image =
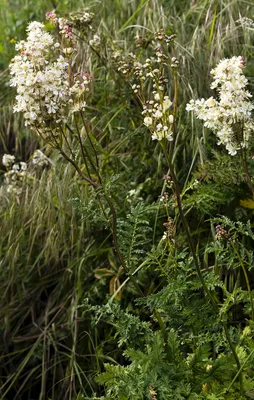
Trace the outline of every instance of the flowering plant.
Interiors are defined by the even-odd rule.
[[[251,113],[254,108],[254,104],[250,101],[251,95],[247,89],[248,80],[243,73],[245,62],[244,58],[240,56],[238,57],[235,56],[230,59],[224,59],[210,72],[213,77],[213,81],[210,88],[218,90],[218,99],[211,97],[206,100],[203,98],[199,100],[190,100],[186,107],[186,111],[193,111],[196,117],[204,121],[204,126],[214,131],[219,139],[218,144],[224,144],[230,155],[235,155],[242,147],[247,147],[248,143],[249,137],[254,128],[253,119]]]
[[[1,188],[1,190],[5,188],[8,193],[13,193],[17,196],[21,195],[23,188],[27,187],[27,184],[31,181],[36,178],[36,168],[42,169],[41,168],[49,166],[52,162],[42,151],[38,149],[33,154],[29,163],[23,161],[19,162],[15,162],[15,156],[8,154],[4,154],[2,158],[2,164],[7,170],[4,174],[4,184]]]
[[[174,70],[178,67],[178,62],[175,57],[171,58],[168,54],[167,46],[171,45],[176,35],[174,34],[168,36],[162,28],[155,35],[153,42],[154,46],[154,56],[147,58],[142,63],[133,53],[129,53],[128,57],[124,60],[118,60],[118,71],[125,75],[130,79],[133,92],[137,97],[143,108],[142,112],[144,125],[148,128],[152,136],[152,140],[159,140],[166,139],[173,142],[173,128],[175,116],[175,112],[173,104],[168,93],[168,75],[170,69]],[[152,86],[152,94],[149,93]],[[117,58],[121,57],[119,52]]]
[[[87,73],[78,72],[74,75],[72,69],[72,55],[75,51],[71,27],[62,19],[57,19],[54,13],[48,13],[48,19],[52,19],[55,24],[57,24],[59,32],[59,41],[55,40],[52,35],[46,32],[44,25],[38,22],[31,22],[27,29],[28,33],[26,41],[22,41],[17,44],[16,49],[20,52],[13,59],[10,65],[10,72],[12,76],[10,84],[17,89],[16,103],[14,107],[14,112],[23,112],[26,126],[27,125],[45,139],[58,143],[59,139],[63,132],[63,124],[67,123],[73,113],[84,110],[86,105],[85,94],[89,91],[89,87],[92,77]]]

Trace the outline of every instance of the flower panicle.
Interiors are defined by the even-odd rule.
[[[235,56],[229,59],[222,59],[219,63],[211,72],[213,79],[210,87],[218,92],[218,99],[211,97],[206,100],[204,98],[196,100],[190,100],[186,107],[186,111],[193,111],[196,117],[204,122],[204,126],[214,131],[218,138],[218,144],[223,144],[231,156],[235,155],[242,147],[247,147],[250,135],[254,128],[252,113],[254,105],[250,100],[252,96],[247,89],[248,81],[244,74],[244,70],[246,62],[243,56]]]
[[[22,112],[25,120],[25,124],[38,133],[46,140],[53,137],[55,139],[61,135],[62,129],[62,124],[66,124],[71,115],[76,112],[84,111],[86,104],[85,98],[90,89],[92,77],[89,73],[78,73],[74,75],[71,70],[70,63],[70,59],[73,52],[75,52],[75,47],[71,48],[69,40],[72,40],[72,27],[64,20],[59,18],[56,23],[59,24],[61,38],[60,43],[55,40],[52,35],[48,33],[42,23],[34,21],[29,24],[27,30],[27,39],[16,44],[16,49],[19,53],[13,59],[10,65],[10,75],[11,73],[10,85],[16,88],[17,93],[16,100],[14,107],[14,112]],[[46,18],[56,21],[56,16],[54,12],[48,12]]]

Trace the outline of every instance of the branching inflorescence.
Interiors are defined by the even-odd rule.
[[[3,165],[7,170],[4,174],[4,186],[0,189],[6,188],[7,193],[13,193],[18,196],[22,193],[23,185],[27,186],[28,182],[34,180],[36,175],[36,169],[46,167],[51,163],[51,160],[45,156],[41,150],[36,150],[31,158],[29,163],[23,162],[15,162],[15,156],[8,154],[4,154],[2,160]]]
[[[10,72],[12,76],[10,84],[15,87],[17,91],[16,102],[14,109],[15,112],[23,112],[26,124],[47,140],[57,140],[61,133],[61,125],[67,123],[69,118],[73,113],[84,110],[86,105],[85,96],[92,78],[88,73],[77,73],[74,77],[71,68],[70,58],[75,49],[73,45],[72,31],[70,26],[61,19],[56,19],[54,13],[47,17],[58,25],[59,36],[60,38],[59,42],[54,39],[53,36],[46,31],[43,24],[38,22],[34,22],[30,23],[27,29],[28,33],[27,40],[19,42],[15,47],[20,53],[14,57],[10,66]]]
[[[130,53],[127,59],[118,61],[118,71],[125,75],[129,76],[132,80],[132,89],[138,98],[143,108],[142,112],[144,125],[147,127],[152,135],[152,139],[160,141],[164,138],[171,142],[173,139],[173,133],[174,113],[172,107],[173,103],[168,96],[168,76],[169,68],[174,69],[178,67],[178,62],[175,57],[170,58],[167,48],[176,36],[175,34],[168,36],[162,28],[155,36],[156,46],[154,49],[155,55],[146,59],[144,63],[140,62],[134,54]],[[151,86],[152,92],[148,97],[147,93]],[[118,54],[115,55],[119,58]]]
[[[204,121],[204,126],[215,132],[219,140],[218,144],[224,144],[230,155],[234,155],[242,148],[247,147],[250,134],[254,128],[253,120],[251,113],[254,108],[254,104],[250,101],[251,95],[247,89],[248,80],[243,73],[245,62],[244,58],[240,56],[238,57],[235,56],[230,59],[222,59],[216,67],[210,72],[213,77],[213,81],[210,88],[218,90],[218,99],[211,97],[206,100],[203,98],[199,100],[192,100],[187,104],[186,111],[194,111],[196,117]]]

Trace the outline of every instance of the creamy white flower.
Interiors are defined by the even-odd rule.
[[[144,120],[144,124],[148,127],[152,125],[153,123],[153,121],[151,117],[145,117]]]
[[[167,139],[168,141],[172,141],[173,139],[173,132],[171,131],[166,130],[162,129],[164,130],[156,131],[152,132],[152,140],[156,140],[161,141],[163,139]]]
[[[211,85],[211,89],[217,89],[219,96],[219,100],[215,100],[212,96],[208,100],[202,99],[194,101],[193,99],[186,105],[186,111],[194,111],[197,118],[204,121],[204,126],[214,131],[219,139],[218,144],[224,144],[230,155],[235,155],[240,148],[247,146],[250,133],[254,131],[254,125],[252,116],[251,116],[254,105],[250,100],[251,95],[246,88],[248,82],[243,73],[245,62],[243,57],[233,57],[230,59],[221,60],[219,64],[210,72],[214,79]],[[235,138],[235,129],[240,129],[235,125],[239,123],[242,127],[241,135],[242,139],[238,143]]]
[[[161,241],[162,239],[163,241],[167,239],[168,237],[167,232],[166,230],[163,234]]]
[[[241,24],[244,28],[248,28],[249,29],[254,30],[254,20],[250,18],[246,17],[241,17],[240,19],[235,22],[241,23]]]
[[[96,34],[92,37],[94,38],[89,41],[90,46],[95,47],[99,47],[101,43],[101,41],[100,37]]]
[[[44,154],[41,150],[37,149],[34,153],[31,160],[32,164],[41,167],[49,165],[50,161]]]
[[[168,120],[170,124],[173,124],[174,120],[174,116],[173,115],[169,115]]]
[[[13,165],[12,168],[13,171],[19,171],[20,167],[18,163],[17,163]]]
[[[210,97],[206,102],[206,103],[208,107],[212,107],[216,105],[216,102],[213,97]]]
[[[6,156],[11,156],[6,158],[7,163],[11,161],[8,165],[12,167],[3,175],[4,179],[2,189],[6,190],[10,194],[14,194],[17,196],[21,195],[23,191],[29,188],[29,182],[33,182],[34,180],[38,178],[38,171],[37,166],[42,167],[48,165],[53,162],[43,154],[41,150],[36,150],[32,156],[31,163],[27,164],[28,163],[22,161],[14,163],[15,156],[5,155]]]
[[[7,193],[15,193],[13,194],[19,195],[22,191],[23,185],[25,181],[26,178],[30,176],[27,171],[27,165],[24,161],[19,163],[15,163],[9,171],[4,174],[4,183],[6,187]],[[10,156],[13,157],[13,163],[15,156]]]
[[[26,171],[27,169],[27,164],[24,162],[20,162],[20,168],[22,171]]]
[[[158,119],[162,117],[162,112],[160,110],[156,110],[154,114],[153,114],[156,119]]]
[[[2,160],[3,165],[7,167],[10,167],[15,161],[15,156],[8,154],[4,154]]]
[[[171,107],[172,103],[166,95],[164,98],[164,99],[162,108],[164,113]]]
[[[16,47],[20,54],[16,55],[10,65],[10,73],[12,77],[10,81],[11,86],[16,87],[17,92],[16,101],[14,108],[14,112],[23,112],[25,120],[25,125],[29,126],[45,137],[53,135],[55,139],[61,133],[60,124],[65,124],[68,119],[77,108],[77,103],[80,111],[84,109],[84,97],[89,85],[91,78],[87,73],[74,78],[71,87],[69,77],[68,68],[69,64],[67,58],[60,54],[59,46],[55,43],[52,35],[45,31],[43,23],[33,22],[27,28],[28,33],[27,40],[19,42]],[[66,34],[70,34],[70,28],[65,20],[60,20],[60,27]],[[54,48],[57,54],[51,53]],[[67,47],[66,53],[70,53]]]
[[[139,83],[142,80],[149,82],[149,86],[152,87],[152,98],[144,99],[143,98],[145,86],[142,86],[142,95],[143,109],[142,114],[144,119],[144,123],[150,131],[153,140],[163,140],[161,139],[173,140],[172,125],[173,120],[170,116],[171,113],[170,108],[172,104],[169,96],[165,95],[167,89],[166,85],[168,81],[167,77],[163,75],[161,65],[158,65],[158,59],[154,57],[146,60],[145,64],[135,61],[134,64],[134,75],[139,79]],[[131,87],[135,94],[140,88],[140,84],[134,83]],[[165,54],[160,54],[159,50],[156,55],[163,58]],[[124,63],[121,63],[120,70],[122,71]],[[128,64],[128,69],[130,72],[130,67]]]

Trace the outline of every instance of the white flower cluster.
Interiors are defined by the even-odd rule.
[[[72,22],[74,23],[78,23],[83,25],[88,25],[91,30],[91,26],[90,25],[94,18],[95,14],[91,12],[77,12],[75,13],[71,13],[70,16]]]
[[[167,222],[163,223],[163,225],[166,229],[163,234],[162,239],[163,240],[168,240],[170,242],[174,243],[174,222],[170,217]]]
[[[31,160],[32,164],[41,167],[47,166],[49,165],[51,161],[45,155],[41,150],[37,149],[34,153]]]
[[[204,126],[214,131],[219,139],[218,144],[224,144],[230,155],[235,155],[240,148],[247,146],[249,137],[254,128],[253,119],[251,113],[254,108],[254,104],[250,101],[251,95],[246,88],[248,82],[243,73],[245,62],[242,56],[237,57],[235,56],[230,59],[221,60],[217,67],[210,72],[213,77],[213,81],[210,88],[218,90],[218,100],[211,97],[206,100],[202,98],[201,100],[191,100],[186,107],[186,111],[194,111],[197,118],[204,121]]]
[[[168,36],[161,28],[154,38],[157,44],[154,50],[155,56],[148,58],[142,63],[133,53],[130,53],[123,59],[121,52],[114,52],[113,55],[117,65],[117,70],[129,79],[135,77],[131,87],[143,107],[142,115],[144,116],[143,123],[149,129],[152,135],[152,139],[160,141],[164,138],[171,142],[173,139],[173,131],[174,119],[173,110],[171,109],[172,103],[167,94],[168,90],[168,68],[175,69],[178,67],[178,60],[167,55],[164,49],[174,39],[176,35]],[[147,92],[149,92],[152,86],[152,97],[147,101]]]
[[[10,155],[5,153],[2,159],[2,163],[8,170],[4,175],[4,182],[6,186],[7,190],[7,193],[14,193],[18,195],[22,192],[22,188],[24,181],[27,177],[28,176],[27,169],[27,164],[24,162],[15,163],[15,156]]]
[[[70,26],[65,18],[58,18],[57,20],[59,28],[59,33],[65,37],[67,39],[72,39],[73,34],[72,31],[71,26]]]
[[[85,74],[71,78],[70,73],[70,67],[67,58],[60,54],[59,43],[56,43],[51,35],[45,31],[44,25],[38,22],[31,22],[27,28],[28,34],[26,41],[22,41],[16,45],[16,49],[21,53],[14,57],[10,65],[10,72],[12,76],[9,84],[17,88],[16,103],[14,107],[14,112],[20,112],[24,113],[25,123],[46,138],[49,137],[55,137],[61,133],[61,124],[67,122],[68,118],[73,112],[83,110],[85,106],[84,97],[84,93],[89,89],[90,77]],[[59,54],[52,61],[52,51]],[[60,51],[64,54],[64,48]],[[63,28],[65,36],[67,33]]]
[[[2,159],[2,163],[5,167],[9,167],[13,165],[11,164],[13,164],[15,160],[15,156],[8,154],[4,154]]]
[[[136,55],[132,53],[128,53],[128,54],[125,58],[121,59],[122,54],[121,53],[119,50],[113,52],[112,57],[115,61],[116,59],[117,66],[117,70],[123,74],[123,75],[127,75],[132,73],[132,72],[138,68],[142,68],[142,64],[137,61],[136,59]]]
[[[31,159],[30,165],[25,162],[15,162],[15,156],[8,154],[4,154],[2,158],[2,162],[3,166],[5,166],[7,170],[4,174],[4,185],[6,188],[7,193],[13,193],[17,195],[20,195],[25,184],[27,183],[28,179],[34,179],[34,172],[29,165],[33,166],[44,167],[49,165],[50,161],[44,154],[41,150],[36,150],[33,155]]]
[[[168,79],[163,76],[161,70],[157,67],[158,59],[152,58],[146,59],[144,64],[136,60],[136,58],[131,52],[125,61],[118,62],[118,71],[125,75],[133,73],[136,78],[139,82],[134,84],[131,86],[133,91],[140,99],[143,104],[143,108],[142,115],[144,115],[144,123],[149,129],[151,131],[153,140],[161,140],[165,138],[171,142],[173,139],[172,127],[174,120],[174,118],[170,109],[172,103],[169,98],[165,93],[165,82],[167,85]],[[148,81],[152,81],[153,91],[153,98],[150,100],[144,101],[144,89]]]
[[[170,112],[170,108],[172,104],[168,96],[165,96],[161,93],[155,91],[153,92],[154,100],[147,101],[145,105],[143,105],[143,110],[142,114],[145,115],[144,119],[144,123],[151,131],[153,140],[161,140],[165,138],[170,141],[174,140],[173,139],[172,125],[174,121],[174,117]]]
[[[135,67],[135,74],[140,81],[140,84],[135,84],[131,86],[135,93],[139,93],[145,82],[152,80],[153,92],[152,90],[153,97],[151,100],[147,100],[143,106],[142,116],[144,114],[144,123],[152,133],[152,139],[161,141],[162,139],[166,139],[169,141],[173,141],[173,134],[172,129],[174,118],[171,109],[172,103],[168,95],[165,94],[166,89],[165,84],[169,83],[167,78],[163,76],[161,69],[155,67],[159,60],[149,57],[143,65],[139,63],[138,67]]]
[[[244,27],[248,28],[252,30],[254,29],[254,20],[250,18],[246,17],[241,17],[240,19],[235,22],[238,22],[239,23]]]
[[[101,44],[101,39],[99,35],[95,34],[91,40],[89,41],[89,45],[95,48],[99,48]]]

